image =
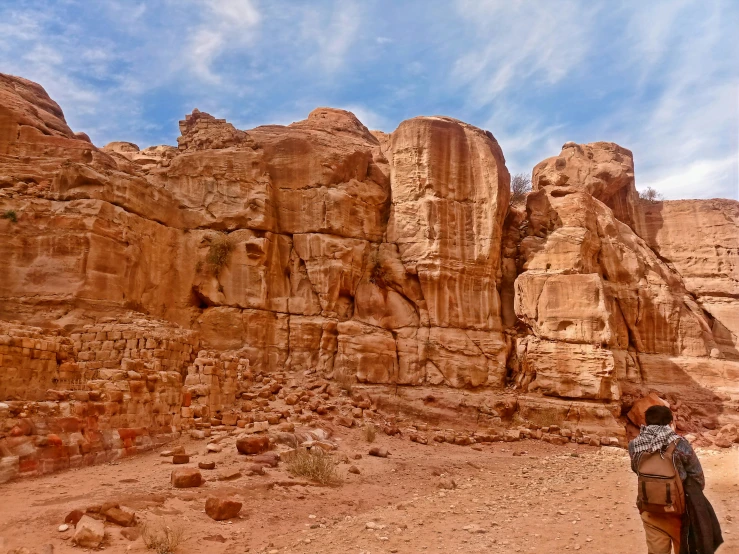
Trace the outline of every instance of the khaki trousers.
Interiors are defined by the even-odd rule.
[[[648,554],[671,554],[671,545],[674,550],[674,554],[679,554],[680,546],[681,522],[682,517],[670,515],[654,514],[643,512],[641,515],[645,531],[648,550]]]

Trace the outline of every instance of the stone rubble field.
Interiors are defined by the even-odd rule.
[[[107,464],[3,484],[0,511],[0,553],[43,554],[103,550],[111,553],[148,552],[142,533],[167,527],[183,532],[177,553],[342,553],[369,554],[413,552],[552,552],[631,553],[643,551],[643,531],[633,502],[635,482],[625,451],[614,447],[596,447],[571,443],[561,446],[531,440],[474,444],[469,447],[433,442],[427,446],[378,431],[375,442],[368,443],[363,430],[339,427],[326,442],[335,446],[338,480],[327,487],[290,474],[284,461],[288,446],[276,445],[267,454],[240,455],[236,437],[226,433],[219,442],[187,439],[159,450]],[[708,496],[717,510],[727,541],[721,552],[739,552],[739,448],[698,451],[706,471]],[[174,487],[172,473],[185,471],[202,477],[185,488]],[[388,457],[369,456],[371,448]],[[102,541],[96,546],[96,533],[103,533]]]

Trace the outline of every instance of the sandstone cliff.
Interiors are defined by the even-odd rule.
[[[560,155],[537,164],[525,210],[509,209],[509,175],[500,146],[490,133],[448,117],[420,117],[402,122],[392,134],[370,132],[351,112],[317,108],[305,120],[286,126],[266,126],[244,131],[196,109],[181,122],[178,146],[140,147],[120,141],[97,149],[85,135],[69,130],[61,110],[38,84],[0,74],[0,214],[14,214],[0,220],[0,319],[72,333],[102,317],[123,319],[131,310],[194,330],[209,349],[235,351],[254,372],[315,372],[328,378],[369,384],[456,388],[487,392],[518,391],[520,413],[555,406],[560,418],[579,419],[593,413],[612,426],[636,398],[655,390],[670,397],[690,429],[734,409],[739,398],[739,303],[739,207],[735,201],[681,201],[644,205],[637,199],[632,152],[612,143],[566,144]],[[104,363],[88,359],[90,372],[104,368]]]

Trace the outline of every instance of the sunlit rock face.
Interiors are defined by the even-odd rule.
[[[0,220],[0,319],[70,332],[101,317],[115,318],[132,310],[195,330],[209,349],[238,351],[254,372],[298,371],[374,384],[501,390],[508,384],[521,394],[616,403],[654,388],[727,399],[737,394],[738,203],[732,201],[640,202],[636,192],[632,152],[612,143],[566,144],[559,155],[537,164],[525,209],[509,208],[510,178],[500,146],[491,133],[447,117],[419,117],[402,122],[392,134],[368,130],[351,112],[319,107],[298,123],[243,130],[196,109],[181,122],[178,145],[141,148],[129,142],[113,142],[100,149],[67,126],[61,108],[35,83],[0,74],[0,214],[15,213]]]
[[[735,394],[737,364],[728,361],[736,336],[731,334],[734,316],[723,313],[724,321],[712,313],[714,298],[707,290],[724,290],[718,306],[736,305],[736,293],[719,265],[733,272],[736,246],[736,211],[731,203],[690,201],[713,215],[704,219],[711,231],[699,239],[702,217],[679,206],[684,203],[663,202],[664,209],[639,201],[633,190],[633,163],[630,152],[610,143],[579,145],[567,143],[559,157],[549,159],[535,166],[533,177],[534,191],[527,197],[525,229],[520,233],[520,272],[514,283],[514,310],[519,321],[526,324],[528,335],[517,338],[517,381],[528,390],[549,395],[597,400],[618,400],[624,391],[666,385],[699,390],[720,390]],[[663,226],[658,223],[658,212],[669,212],[676,222]],[[676,240],[669,225],[694,228]],[[701,245],[722,243],[721,255]]]
[[[725,357],[735,359],[739,357],[739,312],[737,304],[739,300],[739,202],[727,199],[711,199],[658,202],[645,204],[646,234],[645,239],[658,255],[680,273],[689,292],[693,295],[708,315],[714,337],[719,348]]]

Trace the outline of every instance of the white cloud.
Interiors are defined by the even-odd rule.
[[[735,154],[721,159],[705,159],[689,160],[669,168],[654,172],[646,179],[640,180],[638,188],[642,190],[651,187],[662,193],[668,199],[691,198],[705,198],[724,197],[728,196],[739,199],[739,191],[736,186],[737,178],[737,158]],[[734,182],[733,191],[730,184],[728,188],[726,184]]]
[[[351,47],[356,40],[360,32],[360,24],[362,20],[362,14],[359,5],[352,1],[344,0],[335,2],[329,11],[330,17],[326,20],[326,14],[316,9],[307,10],[303,12],[303,37],[306,41],[311,64],[321,66],[326,73],[334,73],[343,68]]]
[[[200,6],[203,10],[201,23],[194,33],[189,45],[187,59],[194,73],[201,78],[212,83],[221,83],[221,77],[215,72],[212,67],[218,56],[226,50],[241,48],[251,43],[254,36],[253,31],[260,21],[260,14],[251,0],[196,0],[196,4]]]
[[[592,21],[597,9],[577,1],[541,2],[513,2],[505,0],[460,0],[456,3],[460,12],[473,26],[477,33],[458,37],[470,47],[457,59],[451,77],[470,89],[470,100],[478,104],[490,104],[502,93],[508,93],[532,84],[530,80],[535,79],[546,85],[557,83],[575,69],[591,48]]]
[[[351,104],[349,105],[337,106],[341,109],[352,112],[369,130],[381,130],[387,132],[392,132],[392,123],[388,118],[365,106],[356,104]]]
[[[737,49],[730,37],[732,30],[723,11],[726,4],[718,3],[690,5],[683,2],[676,5],[665,3],[660,4],[665,14],[657,13],[652,9],[633,13],[632,27],[647,30],[650,22],[665,20],[674,22],[678,18],[690,21],[690,25],[671,25],[668,30],[658,22],[660,43],[654,37],[634,42],[629,53],[636,68],[643,74],[653,73],[645,85],[658,89],[656,99],[642,99],[624,135],[635,155],[638,188],[653,186],[669,199],[678,198],[725,196],[739,198],[737,167],[738,162],[739,112],[738,98],[739,82],[736,56],[722,55]]]

